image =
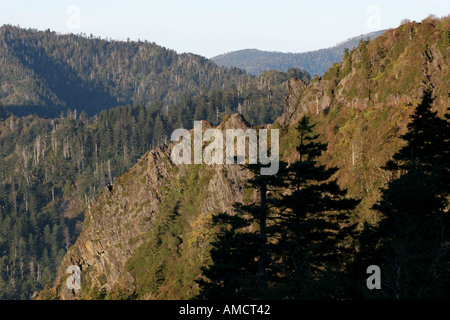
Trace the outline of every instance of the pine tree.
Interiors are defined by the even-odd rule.
[[[335,297],[336,293],[333,288],[338,283],[330,283],[330,277],[336,282],[337,276],[345,270],[345,263],[352,255],[352,247],[347,243],[349,237],[353,234],[355,226],[349,222],[349,212],[355,208],[359,201],[346,197],[347,191],[340,188],[333,176],[338,168],[328,168],[318,163],[318,158],[326,149],[327,145],[318,141],[319,136],[313,133],[314,125],[310,121],[308,117],[304,116],[297,126],[300,142],[297,148],[299,155],[299,160],[287,167],[284,174],[290,186],[290,192],[282,197],[279,204],[282,209],[280,226],[281,236],[277,245],[282,263],[280,272],[283,276],[280,293],[285,297],[297,299],[314,298],[326,298]]]
[[[200,298],[215,299],[265,299],[273,297],[272,292],[277,281],[277,276],[275,272],[273,240],[278,228],[274,222],[276,218],[276,212],[274,206],[278,200],[271,195],[285,185],[282,178],[276,175],[260,175],[261,164],[252,165],[245,165],[253,174],[253,178],[247,180],[247,186],[257,191],[259,198],[256,202],[248,204],[235,203],[236,215],[232,216],[224,213],[214,217],[213,223],[221,226],[217,241],[213,242],[213,248],[211,252],[212,265],[202,269],[205,279],[197,281],[201,287]],[[280,168],[286,167],[284,163],[280,163]]]
[[[449,298],[450,274],[450,257],[449,236],[450,220],[448,214],[449,176],[450,132],[450,121],[438,117],[436,112],[431,111],[432,102],[431,91],[427,89],[424,93],[422,101],[417,107],[408,126],[408,132],[401,137],[406,143],[384,167],[395,177],[383,191],[381,199],[374,207],[382,216],[380,223],[370,232],[372,240],[369,244],[373,258],[382,270],[382,296],[395,299],[420,299]]]
[[[364,76],[366,79],[370,79],[373,75],[372,69],[371,68],[371,64],[369,56],[369,54],[367,46],[367,42],[363,40],[360,40],[361,56],[362,65],[364,74]]]
[[[0,121],[4,121],[6,119],[10,116],[10,112],[6,109],[6,107],[1,104],[0,105]]]
[[[263,299],[327,297],[336,297],[337,291],[331,288],[344,270],[345,262],[353,253],[346,240],[353,233],[354,225],[349,223],[349,212],[358,204],[357,200],[346,198],[346,191],[339,188],[336,181],[331,179],[337,169],[319,165],[317,158],[325,150],[326,145],[316,141],[319,136],[312,134],[313,125],[309,125],[309,119],[304,116],[298,127],[300,138],[300,144],[297,149],[300,155],[298,161],[287,166],[281,162],[279,174],[272,176],[259,176],[259,165],[250,165],[246,166],[254,173],[254,177],[248,180],[248,186],[258,191],[259,198],[257,202],[248,204],[236,204],[237,214],[233,216],[222,214],[214,221],[223,225],[211,252],[212,265],[202,271],[206,279],[199,281],[202,291],[199,297],[208,298],[240,298]]]
[[[348,48],[344,48],[344,52],[343,59],[341,60],[345,61],[347,58],[349,54],[349,49]]]
[[[213,223],[218,225],[217,240],[212,243],[213,247],[210,253],[212,262],[210,266],[202,268],[203,277],[196,281],[199,285],[201,290],[197,298],[204,299],[246,299],[255,298],[259,293],[257,289],[259,287],[257,278],[258,266],[255,262],[258,255],[258,240],[256,234],[248,231],[251,225],[251,221],[239,215],[232,216],[225,213],[213,216]]]

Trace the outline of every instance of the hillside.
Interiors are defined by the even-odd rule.
[[[194,120],[206,120],[217,125],[228,114],[239,112],[256,125],[274,121],[282,112],[282,104],[285,94],[285,83],[291,74],[268,72],[263,75],[229,88],[205,90],[194,96],[185,93],[178,103],[164,106],[159,101],[150,107],[140,106],[120,106],[102,111],[97,115],[89,117],[86,112],[68,111],[55,118],[43,118],[32,115],[19,118],[0,105],[0,164],[2,180],[0,187],[0,299],[29,299],[33,293],[54,282],[56,269],[68,248],[78,237],[83,216],[89,202],[117,177],[125,173],[148,151],[166,143],[175,129],[192,127]],[[296,75],[309,82],[308,75],[297,70]]]
[[[306,72],[294,68],[287,72],[270,71],[258,76],[251,76],[240,70],[220,68],[213,62],[196,55],[184,54],[180,55],[151,43],[110,41],[85,36],[63,35],[48,31],[43,32],[4,26],[0,30],[0,163],[2,181],[0,188],[0,299],[29,299],[33,293],[53,283],[56,275],[56,269],[67,250],[78,237],[87,204],[118,176],[124,174],[148,151],[166,143],[175,129],[192,127],[194,120],[206,120],[216,126],[228,115],[239,112],[253,125],[271,123],[282,114],[287,80],[294,75],[309,83],[310,77]],[[139,82],[140,86],[135,90],[130,88]]]
[[[150,299],[166,299],[189,298],[197,291],[193,281],[199,274],[201,265],[207,261],[209,242],[212,238],[210,222],[212,215],[221,212],[233,213],[232,204],[236,201],[243,201],[251,196],[251,192],[246,192],[244,182],[249,175],[241,166],[231,165],[214,165],[207,168],[201,165],[174,165],[170,159],[170,154],[174,144],[168,145],[153,150],[144,155],[130,171],[115,180],[110,190],[106,188],[88,207],[82,233],[75,244],[71,247],[63,260],[55,286],[60,297],[64,299],[73,299],[72,293],[66,287],[65,266],[73,264],[81,266],[83,273],[82,286],[87,289],[80,294],[83,299],[96,299],[108,296],[114,299],[123,299],[132,294],[127,288],[134,288],[138,297]],[[220,129],[239,128],[245,130],[250,126],[241,116],[234,114],[220,125]],[[209,123],[204,123],[203,132],[210,127]],[[180,283],[181,287],[173,286],[172,283]]]
[[[247,82],[250,78],[243,70],[220,68],[212,61],[198,55],[187,53],[179,54],[174,51],[146,41],[116,41],[71,34],[62,35],[55,32],[24,29],[4,24],[0,29],[0,103],[8,107],[18,115],[36,113],[41,116],[56,117],[67,110],[86,111],[88,115],[94,115],[102,110],[121,105],[141,105],[150,106],[160,100],[163,105],[179,102],[183,93],[198,94],[205,88],[217,88],[228,87],[232,83]]]
[[[186,299],[195,297],[200,289],[194,280],[201,278],[201,268],[211,263],[211,232],[210,215],[219,211],[233,213],[235,202],[249,203],[254,200],[255,190],[242,187],[248,174],[241,166],[227,165],[199,165],[175,166],[169,159],[172,144],[151,151],[144,155],[129,172],[116,179],[110,189],[105,189],[100,196],[90,203],[81,235],[65,256],[59,268],[58,277],[53,289],[41,292],[40,298],[85,299],[93,298],[118,299],[128,298],[149,299]],[[381,190],[393,177],[382,167],[403,144],[400,135],[405,133],[410,117],[426,89],[431,89],[434,97],[433,109],[443,116],[449,104],[450,83],[448,58],[450,53],[450,27],[448,18],[440,20],[430,17],[420,23],[414,22],[405,24],[369,42],[363,41],[339,62],[330,67],[322,77],[317,77],[308,84],[294,77],[287,83],[288,93],[284,113],[271,128],[280,128],[280,151],[284,160],[292,163],[298,159],[295,147],[300,140],[295,126],[303,115],[308,114],[317,125],[315,130],[323,141],[328,143],[328,148],[321,158],[323,165],[339,167],[337,177],[340,186],[347,188],[350,196],[361,199],[359,206],[351,212],[352,219],[361,228],[364,223],[376,225],[381,218],[380,214],[372,209],[372,205],[380,198]],[[65,287],[66,268],[74,263],[82,269],[82,291],[72,293]],[[237,114],[224,120],[219,128],[232,127],[246,128],[248,124]]]
[[[305,114],[310,114],[318,123],[318,129],[323,135],[323,140],[329,142],[329,148],[322,158],[325,163],[339,167],[339,180],[342,186],[349,189],[350,194],[362,197],[359,212],[360,217],[375,222],[379,218],[370,208],[379,196],[379,189],[391,178],[381,168],[402,144],[398,137],[405,132],[410,116],[420,101],[425,89],[432,88],[435,99],[433,107],[440,116],[444,115],[449,105],[450,79],[450,70],[448,61],[450,52],[449,20],[429,19],[420,23],[414,22],[402,25],[396,29],[388,31],[376,39],[367,43],[364,41],[346,56],[341,63],[332,65],[322,77],[317,77],[307,86],[300,81],[293,79],[289,82],[290,93],[284,114],[275,122],[284,127],[291,127],[285,137],[287,145],[293,138],[293,125]]]
[[[229,68],[236,67],[245,70],[251,74],[257,75],[269,70],[276,70],[284,72],[290,68],[298,68],[306,71],[312,76],[317,75],[322,76],[329,67],[333,64],[341,61],[346,47],[349,51],[358,45],[360,39],[375,39],[387,30],[378,31],[362,35],[349,39],[329,48],[299,53],[294,53],[272,52],[253,49],[245,49],[219,55],[211,59],[220,66],[224,66]]]

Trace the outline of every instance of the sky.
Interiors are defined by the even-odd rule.
[[[191,52],[210,58],[216,55],[241,49],[254,48],[262,50],[286,52],[303,52],[330,47],[349,38],[377,30],[397,27],[404,18],[420,22],[430,14],[440,17],[450,14],[450,2],[446,0],[415,0],[405,1],[383,0],[311,1],[279,0],[110,0],[8,0],[0,0],[0,25],[8,24],[41,30],[48,29],[62,33],[91,34],[97,37],[120,40],[147,40],[179,52]]]

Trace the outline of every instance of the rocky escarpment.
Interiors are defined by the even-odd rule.
[[[135,256],[137,249],[146,244],[154,231],[162,226],[161,219],[166,219],[169,225],[180,216],[187,220],[183,223],[189,226],[173,236],[178,239],[185,238],[176,245],[175,251],[179,253],[183,246],[187,247],[199,239],[193,226],[207,216],[215,212],[233,212],[233,203],[244,200],[245,181],[248,177],[248,172],[239,165],[194,165],[175,165],[171,160],[171,152],[176,142],[167,146],[159,147],[145,154],[129,172],[118,178],[102,192],[100,196],[91,202],[86,212],[83,231],[74,245],[70,248],[62,261],[53,291],[60,299],[70,299],[87,298],[91,289],[108,292],[125,288],[130,291],[143,289],[136,283],[135,274],[127,269],[127,262],[134,256],[133,261],[146,258]],[[69,290],[65,282],[69,275],[66,271],[69,265],[76,265],[81,269],[82,281],[82,290]],[[248,123],[240,116],[236,114],[228,118],[219,128],[248,128]],[[203,122],[203,131],[209,127],[209,123]],[[190,247],[191,251],[201,249]],[[199,267],[203,262],[199,261]]]
[[[299,79],[291,79],[287,84],[288,95],[283,115],[276,120],[279,124],[284,125],[295,124],[304,113],[317,114],[323,111],[327,112],[332,109],[342,106],[360,111],[366,109],[376,109],[406,107],[417,105],[421,98],[424,89],[431,88],[435,97],[434,108],[443,114],[450,103],[449,90],[450,86],[448,57],[450,56],[450,19],[446,18],[442,19],[429,18],[420,23],[414,22],[405,24],[395,29],[389,30],[374,40],[367,43],[362,41],[359,46],[343,57],[342,62],[331,66],[323,76],[314,78],[308,86]]]
[[[448,61],[450,54],[450,18],[441,19],[429,18],[420,23],[414,22],[405,24],[390,30],[372,41],[360,43],[358,47],[344,55],[341,63],[332,65],[323,76],[312,79],[308,85],[297,79],[291,79],[287,85],[288,95],[283,115],[275,122],[283,128],[285,133],[281,140],[282,155],[288,159],[296,159],[295,145],[291,141],[296,141],[295,126],[302,116],[309,115],[316,124],[316,131],[324,141],[328,142],[328,148],[322,156],[322,163],[340,168],[336,175],[341,187],[348,189],[349,195],[362,199],[354,219],[362,223],[366,221],[375,223],[381,218],[371,208],[380,196],[379,191],[389,180],[390,176],[382,168],[403,143],[401,135],[405,133],[411,115],[421,100],[425,89],[431,90],[434,98],[433,108],[443,117],[450,103],[450,65]]]

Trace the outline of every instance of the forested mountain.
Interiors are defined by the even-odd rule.
[[[282,114],[287,80],[295,75],[307,82],[311,79],[307,73],[297,69],[290,69],[287,73],[272,71],[256,77],[236,69],[219,68],[212,62],[195,55],[181,55],[153,44],[141,42],[117,42],[72,35],[59,35],[50,31],[42,32],[5,26],[1,30],[0,85],[2,89],[0,111],[0,163],[2,182],[0,186],[0,299],[29,299],[32,293],[52,284],[55,278],[57,266],[69,247],[78,237],[84,212],[92,199],[117,177],[128,171],[145,152],[169,142],[172,131],[179,128],[191,128],[194,120],[206,120],[216,125],[228,114],[240,112],[254,125],[272,122]]]
[[[360,39],[375,39],[387,30],[381,30],[352,38],[338,44],[330,48],[300,53],[293,53],[273,52],[263,51],[255,49],[245,49],[219,55],[212,58],[219,66],[224,66],[228,68],[235,67],[245,70],[251,74],[257,75],[269,70],[285,71],[290,68],[299,68],[306,71],[312,76],[317,75],[322,76],[328,68],[328,67],[337,62],[340,62],[346,48],[350,50],[357,46]]]
[[[194,95],[213,88],[221,89],[228,88],[233,84],[237,91],[241,91],[251,78],[244,71],[234,68],[229,69],[217,66],[214,62],[198,55],[189,53],[177,54],[176,52],[146,41],[118,41],[101,39],[90,36],[69,34],[63,35],[49,31],[40,31],[4,25],[0,29],[0,103],[6,106],[17,115],[26,115],[32,113],[47,117],[58,117],[62,111],[73,110],[84,111],[90,116],[97,114],[102,110],[122,105],[138,105],[150,106],[157,103],[167,106],[179,102],[184,94]]]
[[[306,113],[312,114],[317,120],[317,125],[329,147],[323,156],[327,164],[340,168],[338,174],[342,185],[349,189],[350,194],[363,196],[358,213],[372,222],[380,218],[370,208],[379,195],[380,189],[391,178],[381,167],[403,143],[397,137],[404,133],[416,106],[420,104],[424,90],[431,88],[433,93],[433,109],[443,118],[449,105],[450,71],[448,60],[450,47],[449,20],[430,17],[421,23],[413,22],[402,25],[369,42],[361,41],[358,46],[343,57],[342,62],[332,65],[323,76],[314,78],[307,87],[295,80],[291,80],[291,94],[284,113],[276,122],[283,126],[295,123]]]
[[[255,127],[280,129],[280,170],[276,176],[260,176],[252,165],[176,165],[169,159],[174,143],[150,150],[125,174],[115,179],[112,185],[90,202],[81,234],[62,260],[54,287],[40,292],[39,299],[228,299],[422,299],[449,298],[450,222],[448,218],[450,169],[449,94],[450,17],[440,19],[431,16],[421,22],[407,22],[371,41],[361,40],[356,48],[345,53],[341,62],[333,65],[320,77],[316,77],[308,83],[294,77],[287,82],[288,93],[283,113],[274,123]],[[381,289],[371,290],[366,286],[367,267],[375,264],[382,268]],[[251,126],[240,114],[223,117],[218,129],[237,128],[246,129]],[[68,265],[77,265],[81,270],[81,290],[70,290],[66,285]]]

